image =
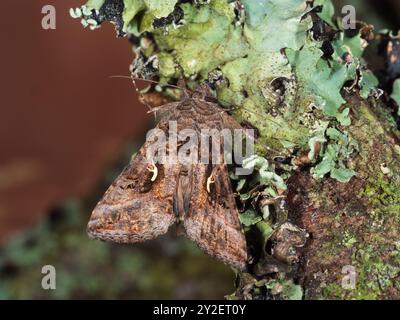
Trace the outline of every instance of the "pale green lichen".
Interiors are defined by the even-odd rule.
[[[240,220],[243,225],[247,227],[254,225],[261,221],[262,221],[263,218],[253,209],[248,209],[250,210],[246,210],[244,213],[240,214]]]
[[[239,199],[245,203],[246,201],[251,200],[254,196],[255,191],[258,195],[259,199],[269,199],[265,203],[261,200],[258,205],[251,205],[247,210],[240,214],[240,221],[246,228],[248,231],[254,225],[260,233],[263,240],[261,241],[265,244],[275,231],[275,226],[273,226],[270,214],[270,206],[274,204],[279,197],[280,194],[287,189],[287,187],[282,177],[275,173],[275,167],[268,162],[265,158],[258,156],[253,156],[243,161],[243,168],[252,170],[252,174],[244,179],[231,174],[232,178],[237,181],[237,185],[236,190],[239,194]]]
[[[234,17],[234,13],[230,5],[225,1],[218,0],[209,5],[205,6],[196,7],[188,3],[180,5],[184,13],[185,24],[177,29],[171,29],[166,33],[161,29],[155,30],[154,34],[156,42],[160,50],[164,53],[160,58],[160,65],[172,65],[172,60],[177,69],[182,71],[187,78],[199,75],[203,78],[207,78],[210,72],[221,65],[229,61],[235,60],[245,55],[248,49],[247,45],[241,36],[242,30],[233,24]],[[165,68],[160,68],[160,74],[161,80],[168,79],[171,73],[170,71],[165,72]],[[171,62],[165,64],[166,59]]]
[[[345,161],[358,151],[358,145],[356,141],[348,136],[349,135],[334,128],[327,128],[325,132],[321,130],[317,131],[317,135],[312,138],[311,143],[318,142],[323,143],[328,140],[329,141],[326,147],[322,146],[319,155],[322,159],[317,166],[313,168],[311,172],[318,178],[322,178],[329,173],[332,178],[344,183],[349,182],[352,177],[356,175],[356,172],[352,169],[347,168]],[[312,148],[311,156],[313,156],[315,152]]]
[[[346,103],[340,92],[345,82],[356,78],[357,65],[353,62],[349,64],[344,63],[339,60],[339,56],[335,54],[330,62],[321,59],[323,53],[321,49],[322,43],[317,42],[310,39],[306,43],[302,49],[298,51],[288,50],[287,53],[288,59],[295,70],[300,87],[301,92],[299,99],[301,103],[312,103],[322,108],[325,115],[336,118],[342,125],[350,125],[349,110],[347,107],[342,111],[338,110]]]
[[[76,19],[80,18],[81,19],[81,23],[85,28],[88,27],[92,30],[98,29],[100,26],[96,20],[92,18],[92,15],[94,11],[97,15],[98,13],[105,1],[103,0],[90,0],[84,5],[80,7],[75,9],[71,8],[69,12],[71,17]]]
[[[86,4],[86,6],[88,9],[89,10],[100,10],[103,5],[105,2],[105,0],[88,0]]]
[[[309,152],[308,156],[309,160],[314,161],[318,156],[317,148],[319,150],[321,145],[325,144],[327,142],[326,135],[326,131],[329,125],[329,121],[322,121],[320,122],[316,122],[315,127],[310,135],[310,137],[308,143],[310,151]]]
[[[354,234],[353,234],[348,230],[346,230],[343,235],[342,243],[345,247],[350,248],[352,248],[353,247],[356,242],[357,244],[357,239]]]
[[[301,286],[294,284],[292,280],[279,279],[277,280],[269,280],[266,284],[265,282],[265,286],[269,291],[270,289],[271,294],[275,296],[280,296],[281,299],[290,300],[302,300],[303,295],[303,291],[301,287]]]
[[[378,299],[385,299],[384,293],[391,288],[400,288],[400,283],[397,276],[400,272],[400,264],[398,259],[400,258],[400,250],[396,249],[389,253],[388,260],[384,261],[376,254],[377,250],[382,251],[382,247],[366,244],[357,249],[353,255],[351,266],[355,268],[354,288],[346,288],[342,286],[340,278],[338,281],[324,285],[322,291],[324,296],[332,298],[341,299],[373,300]]]
[[[362,73],[362,77],[360,83],[362,90],[361,88],[360,94],[362,98],[367,99],[371,94],[371,93],[375,92],[379,82],[377,78],[372,72],[367,70]]]
[[[168,16],[174,9],[175,6],[178,1],[176,0],[124,0],[124,11],[123,13],[124,27],[123,31],[132,34],[139,35],[144,32],[153,30],[153,22],[155,19],[164,18]],[[137,18],[137,16],[142,13],[144,13],[144,15],[140,17],[140,22]]]
[[[277,196],[277,190],[286,190],[287,187],[283,180],[279,175],[275,173],[274,167],[269,163],[267,159],[256,155],[254,155],[244,160],[242,165],[244,169],[252,169],[256,172],[252,172],[255,176],[255,181],[265,187],[264,193],[268,194],[272,196]]]
[[[331,0],[315,0],[314,3],[315,6],[322,6],[322,11],[317,15],[323,20],[328,23],[328,24],[333,25],[332,21],[332,17],[333,17],[335,11],[333,3],[332,4]]]

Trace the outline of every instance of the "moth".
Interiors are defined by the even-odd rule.
[[[147,141],[128,165],[108,189],[93,211],[87,229],[90,238],[121,243],[137,243],[155,238],[166,233],[171,225],[178,224],[186,236],[197,244],[202,250],[226,264],[242,270],[246,270],[247,252],[245,236],[239,218],[239,212],[236,205],[226,163],[151,163],[146,156],[152,141]],[[168,135],[170,122],[176,121],[178,132],[187,129],[193,129],[199,132],[203,129],[236,129],[242,127],[216,103],[206,100],[209,86],[201,85],[195,92],[184,91],[182,100],[161,106],[168,113],[158,124],[156,128]],[[182,141],[178,141],[178,148],[182,146]]]

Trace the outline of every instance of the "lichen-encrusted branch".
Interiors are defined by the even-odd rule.
[[[135,76],[158,81],[162,84],[173,83],[181,77],[187,78],[192,87],[206,79],[214,89],[216,97],[242,124],[257,129],[257,156],[247,161],[256,167],[255,173],[244,180],[232,175],[243,210],[241,220],[246,229],[253,265],[250,274],[239,274],[240,281],[236,292],[229,298],[267,298],[276,299],[321,298],[400,298],[400,244],[400,174],[398,169],[400,157],[400,136],[390,112],[379,99],[384,92],[377,88],[379,81],[367,67],[363,57],[364,49],[374,37],[371,26],[359,23],[356,30],[345,32],[333,19],[333,7],[330,0],[235,0],[186,1],[170,0],[90,0],[84,7],[70,11],[73,16],[81,18],[84,25],[95,29],[105,20],[114,22],[119,34],[128,36],[135,44],[136,57],[131,69]],[[356,271],[356,287],[349,291],[342,286],[342,269],[351,265]],[[397,79],[392,95],[392,102],[400,102],[400,85]],[[159,92],[174,98],[176,92],[167,86],[156,86]]]

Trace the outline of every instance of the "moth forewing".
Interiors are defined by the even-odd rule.
[[[154,238],[167,232],[169,226],[176,222],[182,223],[187,236],[198,244],[205,252],[227,264],[231,265],[242,270],[246,268],[247,255],[246,244],[226,165],[223,161],[224,150],[221,146],[221,139],[213,141],[212,136],[224,129],[237,129],[240,125],[215,104],[203,100],[204,93],[195,92],[192,97],[186,98],[180,103],[176,103],[169,111],[169,116],[160,122],[147,141],[130,164],[112,184],[94,210],[88,226],[88,233],[93,238],[102,240],[126,243],[134,243]],[[211,138],[206,139],[206,144],[202,145],[201,129],[211,132]],[[192,134],[194,129],[199,134],[196,139]],[[202,162],[207,153],[210,161]],[[164,143],[164,149],[160,146],[159,142]]]
[[[172,208],[177,173],[176,166],[167,163],[163,164],[151,162],[147,157],[147,153],[150,143],[146,142],[129,164],[111,185],[93,211],[88,226],[88,233],[91,238],[122,243],[133,243],[145,241],[166,233],[171,225],[175,223],[176,218]],[[167,128],[163,122],[156,127],[163,130]]]
[[[228,174],[227,168],[224,164],[213,166],[211,173],[205,165],[200,164],[195,166],[193,173],[193,180],[198,182],[192,186],[191,199],[191,209],[185,217],[184,222],[184,226],[186,234],[189,238],[197,243],[200,248],[210,255],[219,259],[226,264],[231,265],[242,270],[246,269],[247,254],[246,243],[243,231],[239,219],[239,213],[237,209]],[[212,186],[209,185],[210,192],[209,193],[206,186],[210,176],[212,176],[213,182]]]

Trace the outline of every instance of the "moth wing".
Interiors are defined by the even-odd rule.
[[[208,254],[218,259],[227,264],[242,270],[246,270],[247,253],[245,236],[239,218],[239,213],[235,201],[226,165],[216,165],[213,167],[202,164],[194,165],[193,176],[193,181],[197,181],[192,186],[191,202],[189,211],[183,221],[185,232],[188,238],[196,242],[198,246]],[[208,184],[211,173],[213,172],[214,184]],[[209,185],[209,192],[206,185]]]
[[[176,183],[176,169],[173,165],[156,163],[156,169],[149,164],[146,154],[151,142],[146,142],[129,164],[111,185],[93,211],[87,229],[90,238],[121,243],[133,243],[145,241],[166,233],[168,229],[176,220],[173,210],[173,195]],[[166,122],[158,124],[157,128],[167,131],[168,127]]]

